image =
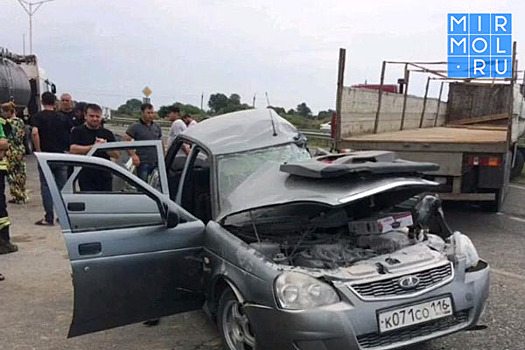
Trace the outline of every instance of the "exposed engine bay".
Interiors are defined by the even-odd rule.
[[[246,242],[276,264],[319,269],[336,269],[342,267],[349,267],[359,262],[390,254],[411,246],[425,242],[427,246],[436,251],[444,249],[445,241],[452,233],[444,221],[439,198],[433,196],[414,199],[404,207],[395,206],[379,211],[368,211],[372,216],[364,216],[362,210],[357,210],[356,205],[361,209],[363,204],[370,205],[362,202],[340,208],[334,208],[312,204],[290,204],[282,206],[259,209],[237,215],[230,219],[226,224],[228,230]],[[393,255],[387,258],[387,263],[393,265],[402,263]]]

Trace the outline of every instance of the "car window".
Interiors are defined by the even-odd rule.
[[[96,193],[113,194],[120,193],[137,194],[141,192],[137,186],[118,174],[113,172],[106,168],[101,168],[94,166],[74,166],[67,169],[71,172],[69,169],[74,169],[75,177],[73,181],[72,192],[75,193]],[[68,191],[65,187],[62,191]]]
[[[206,223],[211,219],[211,198],[210,175],[210,159],[207,153],[201,149],[197,148],[191,153],[186,174],[183,183],[181,202],[181,206],[192,214]]]
[[[128,147],[124,148],[113,148],[109,151],[103,150],[98,150],[93,156],[109,159],[115,163],[121,166],[133,174],[138,175],[138,168],[132,163],[131,155],[133,152],[137,154],[141,160],[141,163],[149,165],[151,169],[143,179],[147,182],[151,182],[157,170],[157,159],[158,159],[156,147],[154,146],[144,146],[137,148]],[[159,181],[157,188],[160,192],[162,190],[160,182]]]
[[[219,182],[219,196],[220,204],[222,204],[233,190],[237,187],[249,176],[263,167],[271,163],[281,163],[310,159],[311,156],[306,148],[292,144],[273,147],[240,153],[223,155],[218,156]]]
[[[52,162],[50,166],[65,206],[72,231],[77,232],[114,229],[143,226],[160,225],[164,223],[157,201],[152,194],[135,182],[106,167],[88,164],[65,164],[58,162]]]

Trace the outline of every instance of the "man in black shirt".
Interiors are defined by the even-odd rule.
[[[101,107],[95,104],[89,104],[86,106],[85,119],[85,124],[74,128],[71,134],[71,140],[70,153],[86,155],[92,149],[95,144],[99,143],[114,142],[116,137],[110,130],[106,129],[102,126],[102,111]],[[112,178],[111,173],[103,170],[99,170],[95,168],[83,168],[79,175],[79,184],[81,192],[110,192],[112,189]],[[94,156],[107,159],[120,157],[118,151],[97,151]]]
[[[76,122],[76,117],[74,113],[74,102],[70,93],[64,93],[60,96],[59,105],[59,113],[69,118],[74,126],[75,126],[81,125]]]
[[[85,111],[87,104],[86,102],[76,102],[73,111],[74,118],[73,121],[74,126],[79,126],[83,124],[85,120]]]
[[[35,150],[39,152],[64,153],[69,149],[69,134],[72,127],[73,126],[69,118],[56,112],[54,108],[56,99],[55,95],[50,92],[44,92],[41,97],[43,110],[35,115],[32,120],[32,133]],[[53,203],[49,188],[40,168],[39,169],[41,188],[41,192],[45,213],[44,219],[37,221],[36,225],[52,226],[54,222]],[[52,167],[52,171],[59,189],[61,189],[67,180],[67,168],[63,167]]]
[[[43,110],[35,115],[32,121],[32,133],[36,152],[39,152],[63,153],[68,151],[69,147],[69,137],[70,131],[73,126],[70,118],[55,111],[54,109],[56,97],[50,92],[46,92],[42,94],[42,100]]]

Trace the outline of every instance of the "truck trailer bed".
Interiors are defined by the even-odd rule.
[[[434,127],[432,128],[426,128],[406,130],[391,132],[386,132],[375,134],[362,135],[343,138],[343,141],[349,142],[366,143],[405,143],[409,142],[426,143],[453,144],[506,144],[507,132],[503,130],[491,130],[471,128],[441,127]]]
[[[399,152],[411,151],[424,152],[467,152],[490,153],[505,153],[507,150],[507,131],[499,130],[490,130],[470,128],[442,127],[433,127],[431,128],[414,129],[399,131],[346,137],[341,140],[341,149],[348,148],[356,150],[387,150]]]

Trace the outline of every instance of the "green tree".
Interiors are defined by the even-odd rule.
[[[232,103],[234,104],[229,104],[225,107],[220,110],[217,114],[224,114],[239,111],[243,110],[252,109],[252,107],[246,104],[238,104]]]
[[[138,99],[134,98],[126,101],[126,103],[118,107],[117,111],[121,113],[132,115],[135,114],[140,113],[140,108],[142,104],[142,102]]]
[[[241,103],[241,98],[237,93],[231,94],[229,98],[224,94],[221,93],[211,94],[208,105],[212,114],[217,115],[238,111],[242,110],[251,109],[252,107],[244,103]]]
[[[205,112],[199,108],[193,105],[189,104],[184,104],[180,102],[176,102],[170,105],[162,106],[161,106],[158,111],[159,117],[161,118],[165,118],[169,112],[173,107],[177,107],[181,110],[181,114],[189,114],[193,116],[204,116]]]
[[[240,95],[233,93],[235,94],[231,94],[229,98],[228,105],[232,105],[233,106],[237,105],[241,105],[241,99]]]
[[[273,106],[269,106],[269,108],[271,108],[278,114],[282,116],[286,115],[286,110],[282,107]]]
[[[310,108],[307,106],[305,102],[303,102],[299,104],[296,109],[298,114],[304,116],[311,116],[312,113]]]
[[[229,98],[225,95],[221,93],[211,94],[208,103],[208,105],[212,113],[217,114],[219,113],[219,111],[227,106],[229,102]]]
[[[318,119],[330,119],[335,111],[336,110],[329,109],[325,111],[319,111],[319,112],[317,116]]]
[[[196,106],[190,104],[186,104],[180,109],[184,112],[182,113],[193,115],[205,115],[205,113],[203,110]]]

